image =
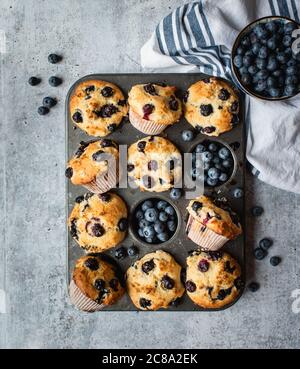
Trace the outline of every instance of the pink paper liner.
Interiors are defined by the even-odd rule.
[[[117,167],[115,173],[111,173],[108,177],[108,173],[102,174],[97,176],[94,180],[89,183],[84,185],[84,187],[88,189],[89,191],[93,193],[100,194],[107,192],[117,186],[119,176],[118,167],[119,164],[117,162]]]
[[[156,123],[150,120],[146,120],[142,118],[135,113],[130,109],[129,112],[129,119],[131,124],[137,129],[143,133],[149,135],[157,135],[161,133],[164,129],[168,127],[168,125]]]
[[[212,231],[189,215],[189,217],[186,228],[186,231],[189,238],[203,249],[210,251],[216,251],[220,249],[229,239]]]
[[[87,312],[93,312],[102,310],[104,307],[103,303],[102,305],[99,304],[95,301],[89,298],[81,292],[81,291],[76,285],[73,279],[72,278],[69,288],[69,294],[71,303],[77,307],[80,310]]]

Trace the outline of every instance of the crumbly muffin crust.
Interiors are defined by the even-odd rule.
[[[113,132],[119,125],[128,112],[128,107],[124,96],[119,87],[110,82],[99,80],[88,80],[80,83],[76,88],[70,99],[70,113],[72,121],[81,129],[90,135],[103,137]]]
[[[68,225],[72,236],[82,248],[89,252],[102,252],[117,245],[125,238],[128,226],[127,213],[127,208],[125,202],[121,197],[114,193],[109,192],[101,195],[88,193],[76,199],[76,203],[68,219]]]
[[[237,94],[230,84],[218,78],[211,77],[199,81],[190,86],[184,96],[184,116],[189,123],[200,132],[209,136],[218,136],[223,133],[232,129],[239,121],[239,98]]]
[[[143,257],[135,262],[126,272],[126,281],[128,293],[132,301],[137,308],[143,310],[155,310],[168,307],[183,295],[184,291],[184,287],[181,281],[181,267],[171,255],[159,249],[158,251],[147,254]]]

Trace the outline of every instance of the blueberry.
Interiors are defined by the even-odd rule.
[[[271,89],[270,87],[268,91],[270,96],[276,98],[280,96],[281,94],[281,90],[278,88],[272,87]]]
[[[229,158],[230,156],[230,151],[225,147],[224,147],[220,149],[218,153],[219,157],[224,160],[225,159]]]
[[[277,48],[278,44],[278,38],[275,36],[272,37],[268,40],[267,45],[269,49],[274,50]]]
[[[218,179],[213,179],[209,177],[208,176],[206,183],[207,181],[207,183],[209,186],[214,187],[218,184]]]
[[[252,81],[252,79],[250,75],[251,74],[244,74],[241,76],[241,80],[244,85],[251,85]]]
[[[243,189],[239,188],[236,188],[235,190],[234,188],[233,195],[235,198],[242,198],[244,194],[244,193]]]
[[[98,270],[99,268],[99,264],[97,259],[92,257],[87,259],[86,259],[84,263],[85,266],[89,269],[93,271]]]
[[[187,291],[191,293],[195,292],[196,290],[196,286],[194,282],[190,280],[189,280],[185,282],[185,286]]]
[[[143,228],[139,228],[138,231],[138,235],[142,238],[144,238],[144,235]]]
[[[49,63],[54,64],[55,64],[61,61],[62,59],[62,57],[56,54],[50,54],[49,56],[48,54],[48,59]]]
[[[202,154],[202,158],[204,162],[208,162],[212,160],[213,158],[213,154],[211,152],[207,151],[206,151]]]
[[[154,225],[154,229],[156,233],[160,233],[164,232],[166,227],[164,223],[160,221],[157,221]]]
[[[38,109],[38,114],[43,115],[45,115],[49,113],[49,108],[44,106],[40,106]]]
[[[165,212],[166,214],[171,216],[175,215],[175,211],[173,207],[170,205],[165,208]]]
[[[65,171],[65,176],[70,179],[73,175],[73,169],[70,167],[68,167]]]
[[[258,70],[257,66],[253,65],[251,65],[248,69],[249,74],[251,75],[255,75],[258,71]]]
[[[148,261],[147,261],[144,263],[143,263],[141,268],[144,273],[147,274],[155,268],[155,264],[153,259],[152,259]]]
[[[282,64],[286,63],[288,58],[286,54],[284,52],[280,52],[278,53],[277,53],[276,57],[278,61]]]
[[[285,24],[284,27],[284,31],[286,34],[291,33],[296,29],[299,27],[295,24],[297,23],[291,22],[289,22]]]
[[[221,182],[226,182],[228,179],[228,175],[227,174],[223,172],[223,173],[220,174],[219,179]]]
[[[183,140],[183,141],[188,142],[192,141],[194,137],[194,132],[191,130],[184,130],[181,135]]]
[[[278,67],[278,61],[274,58],[269,58],[267,66],[267,70],[271,71],[275,71]]]
[[[257,84],[254,86],[254,90],[257,92],[264,92],[266,90],[267,86],[266,81],[264,80],[259,80]]]
[[[167,222],[167,226],[170,232],[173,232],[171,233],[175,232],[177,225],[176,227],[176,222],[172,220],[171,220]]]
[[[256,207],[252,207],[251,210],[251,214],[256,217],[259,216],[261,216],[262,215],[264,211],[262,207],[258,206],[254,206]]]
[[[206,151],[206,147],[202,144],[198,144],[196,147],[195,152],[198,153],[202,153]]]
[[[238,68],[241,68],[243,65],[243,56],[241,55],[236,55],[234,58],[233,63],[234,61],[234,65]]]
[[[219,156],[214,156],[213,161],[214,164],[220,164],[221,162],[221,160]]]
[[[283,71],[279,69],[275,70],[272,74],[273,76],[277,78],[283,75]]]
[[[212,114],[213,112],[213,108],[211,104],[201,104],[200,107],[200,113],[201,115],[206,117]]]
[[[140,220],[143,219],[144,215],[143,211],[142,210],[138,210],[135,215],[136,219]]]
[[[276,87],[277,87],[277,79],[274,77],[271,76],[267,78],[267,87],[271,88]]]
[[[208,149],[208,150],[212,152],[216,152],[218,148],[218,146],[214,143],[213,142],[209,144]]]
[[[266,251],[273,245],[273,241],[271,239],[265,238],[261,240],[260,239],[259,244],[260,248],[264,250],[265,251]]]
[[[261,47],[258,53],[258,57],[264,59],[266,59],[268,56],[268,48],[265,46],[261,46]]]
[[[287,66],[288,67],[293,66],[297,66],[297,61],[295,59],[291,59],[289,60],[288,60],[286,64]]]
[[[108,131],[112,132],[116,131],[117,127],[118,126],[114,123],[110,124],[109,124],[107,128],[108,128]]]
[[[150,222],[155,222],[158,218],[158,211],[154,208],[148,208],[145,212],[145,219]]]
[[[133,245],[129,247],[127,251],[128,255],[128,256],[132,257],[137,255],[138,253],[138,248],[135,246]]]
[[[241,40],[241,45],[247,48],[251,45],[250,39],[246,36]]]
[[[153,237],[154,238],[149,237],[144,239],[146,240],[145,241],[148,243],[153,244],[154,243],[156,239]]]
[[[254,32],[257,36],[258,38],[262,39],[262,40],[267,38],[268,36],[268,32],[264,25],[263,24],[259,24],[255,26],[253,32],[254,30]]]
[[[122,260],[120,259],[125,259],[127,256],[127,251],[125,247],[123,246],[119,247],[119,248],[115,250],[115,254],[114,254],[116,258]]]
[[[260,288],[259,284],[255,282],[251,282],[248,286],[248,288],[251,292],[255,292],[258,291],[259,287]]]
[[[272,266],[276,266],[280,264],[281,260],[282,259],[278,256],[274,256],[270,258],[270,263]]]
[[[287,85],[286,87],[285,85],[284,94],[286,96],[290,96],[294,95],[297,91],[297,89],[295,85]]]
[[[51,76],[48,81],[50,85],[50,86],[55,87],[60,86],[58,85],[62,84],[62,79],[58,77],[54,76]]]
[[[99,291],[103,291],[103,290],[105,287],[105,281],[102,279],[96,279],[94,283],[95,290],[96,288]]]
[[[236,51],[238,55],[243,55],[245,52],[244,48],[240,46],[239,46]]]
[[[287,47],[290,47],[292,45],[293,41],[292,37],[289,35],[285,35],[282,40],[282,44]]]
[[[243,58],[243,64],[245,67],[249,67],[252,63],[252,59],[253,60],[251,56],[247,55],[246,54]]]
[[[144,309],[146,309],[151,306],[151,300],[149,300],[144,298],[140,298],[139,302],[141,307]]]
[[[265,59],[260,58],[256,58],[255,62],[257,67],[260,69],[265,69],[267,65],[267,60]]]
[[[257,42],[253,44],[252,49],[251,49],[254,55],[258,55],[259,52],[262,46],[260,43]]]
[[[269,21],[271,22],[267,22],[265,25],[265,29],[271,33],[274,33],[277,29],[277,23],[273,21]]]
[[[207,175],[208,173],[208,177],[214,180],[219,178],[220,174],[220,171],[216,168],[213,167],[209,169]]]
[[[248,73],[248,68],[244,66],[240,68],[239,69],[240,76],[241,75]]]
[[[35,86],[39,84],[41,81],[41,79],[37,77],[33,77],[35,76],[31,77],[30,77],[28,81],[28,82],[31,86]]]
[[[174,200],[177,200],[181,198],[182,194],[182,193],[181,189],[177,188],[172,188],[172,190],[170,192],[170,198]]]
[[[231,168],[233,165],[233,159],[231,158],[227,158],[229,159],[225,159],[222,163],[223,167],[226,168]]]
[[[289,84],[296,85],[298,83],[298,79],[296,75],[290,75],[292,76],[287,76],[285,82],[286,85],[291,85]]]
[[[163,222],[166,222],[168,219],[168,214],[165,212],[163,211],[159,213],[159,220]]]
[[[292,75],[296,75],[296,76],[298,75],[298,71],[296,66],[290,66],[286,69],[286,73],[288,76]]]
[[[43,106],[44,106],[50,109],[51,108],[57,104],[57,100],[55,98],[49,97],[45,97],[43,100]]]
[[[157,204],[156,206],[158,208],[156,209],[163,210],[167,207],[168,203],[166,201],[160,200]]]
[[[253,45],[254,44],[257,42],[258,42],[258,38],[256,34],[253,32],[251,32],[249,36],[250,41]]]
[[[143,229],[144,237],[147,238],[153,238],[155,236],[155,232],[154,227],[153,225],[149,225],[151,226],[147,226]]]
[[[147,209],[152,208],[153,208],[153,204],[152,201],[148,200],[147,200],[143,202],[142,206],[142,210],[145,212]]]
[[[267,70],[263,69],[264,70],[260,70],[256,75],[259,81],[260,80],[264,80],[268,78],[269,74],[269,72]]]
[[[169,236],[167,232],[165,232],[157,234],[157,238],[162,242],[166,242],[169,238]]]
[[[265,258],[267,254],[267,252],[259,247],[254,250],[254,255],[257,260],[261,260]]]
[[[249,56],[253,57],[254,55],[252,51],[253,50],[248,50],[245,52],[245,56]]]
[[[149,221],[145,219],[141,219],[138,224],[139,224],[140,229],[141,228],[145,228],[145,227],[150,225],[150,222]]]
[[[121,218],[118,223],[118,227],[121,232],[125,232],[128,228],[128,220],[125,218]]]

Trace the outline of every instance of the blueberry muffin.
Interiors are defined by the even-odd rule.
[[[116,270],[111,264],[104,260],[99,256],[84,256],[77,260],[73,273],[69,291],[70,291],[70,300],[75,306],[81,310],[91,312],[100,310],[106,306],[111,305],[118,301],[120,297],[124,294],[124,290],[116,274]]]
[[[232,211],[230,207],[220,202],[214,201],[208,197],[204,196],[200,196],[190,202],[187,208],[189,215],[186,228],[186,233],[190,239],[204,249],[215,251],[222,247],[227,241],[237,238],[242,232],[242,228],[237,214]]]
[[[244,284],[241,278],[241,270],[239,265],[236,260],[227,253],[219,252],[208,252],[194,251],[187,259],[186,281],[185,284],[188,296],[194,303],[203,308],[210,309],[220,308],[233,302],[238,296]]]
[[[71,181],[75,185],[82,185],[92,192],[97,193],[103,193],[108,191],[116,186],[118,178],[118,170],[119,154],[118,145],[110,139],[100,139],[87,142],[81,142],[79,147],[72,158],[68,163],[65,174]]]
[[[211,77],[199,81],[190,86],[184,96],[184,115],[187,121],[196,129],[201,133],[211,136],[218,136],[223,133],[231,130],[239,121],[239,99],[237,94],[233,88],[226,82],[220,79]]]
[[[182,112],[181,102],[175,95],[176,87],[149,83],[147,84],[142,84],[133,86],[130,91],[128,100],[129,108],[129,119],[132,125],[140,131],[146,134],[151,135],[159,134],[167,127],[175,123],[180,119]]]
[[[126,283],[128,293],[133,303],[138,309],[145,310],[156,310],[162,308],[166,308],[171,305],[176,305],[178,301],[185,291],[181,281],[181,267],[174,259],[171,255],[163,251],[159,250],[148,254],[135,262],[126,272]]]
[[[70,100],[70,114],[73,122],[81,129],[91,136],[98,136],[103,137],[113,132],[119,125],[128,112],[128,107],[124,96],[120,89],[115,85],[109,82],[98,80],[88,80],[80,83],[76,88]]]
[[[68,219],[68,225],[72,236],[80,246],[88,252],[98,253],[113,247],[120,243],[125,238],[128,226],[127,213],[127,208],[125,202],[117,195],[111,192],[103,194],[94,194],[88,193],[83,196],[79,196],[76,200],[76,203]]]
[[[129,183],[138,187],[143,191],[162,192],[171,188],[181,177],[181,154],[174,144],[164,138],[156,136],[149,136],[138,141],[130,146],[128,152],[128,167],[127,167]]]

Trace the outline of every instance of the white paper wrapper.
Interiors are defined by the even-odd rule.
[[[137,129],[143,133],[149,135],[157,135],[161,133],[164,129],[168,127],[168,125],[156,123],[150,120],[146,120],[142,118],[135,113],[130,110],[129,111],[129,119],[131,124]]]
[[[186,230],[188,237],[189,238],[203,249],[209,251],[216,251],[220,249],[229,239],[212,231],[189,215],[189,218],[187,223]]]
[[[89,298],[81,292],[81,291],[76,285],[73,279],[72,280],[69,287],[69,294],[71,302],[74,305],[80,310],[87,312],[93,312],[102,310],[104,307],[104,305],[99,304],[95,301]]]
[[[112,171],[108,177],[107,173],[99,175],[92,181],[89,183],[84,185],[84,187],[88,189],[89,191],[93,193],[100,194],[107,192],[112,189],[117,187],[119,175],[118,168],[118,162],[117,165],[117,169],[114,174]]]

